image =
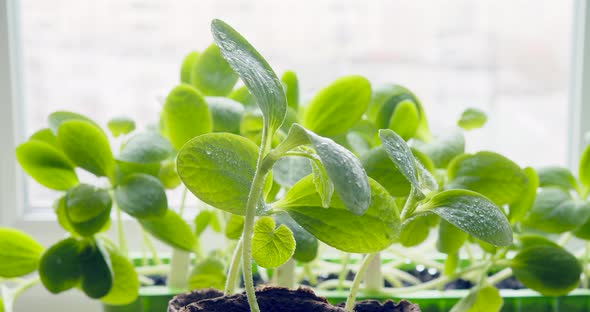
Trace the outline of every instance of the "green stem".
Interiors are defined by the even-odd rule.
[[[356,297],[360,286],[361,281],[369,265],[378,254],[379,253],[374,253],[368,255],[364,258],[362,263],[354,278],[353,283],[349,292],[345,306],[345,311],[353,311],[354,309]]]
[[[491,285],[494,285],[511,276],[512,276],[512,272],[511,268],[508,267],[493,275],[487,278],[487,283]]]
[[[119,247],[121,253],[126,257],[128,257],[128,251],[123,227],[122,218],[120,208],[115,204],[117,227],[117,231]]]
[[[162,262],[151,240],[146,231],[141,228],[144,243],[147,247],[151,253],[152,255],[153,260],[156,265],[160,265],[163,263]]]
[[[295,270],[296,264],[294,259],[290,258],[287,262],[277,268],[276,274],[277,276],[277,285],[283,287],[289,288],[293,288],[295,284]]]
[[[167,283],[170,288],[177,289],[186,289],[188,286],[188,279],[190,263],[190,252],[189,252],[175,248],[173,248],[172,253],[171,260],[170,258],[171,268],[168,278]],[[187,188],[183,187],[181,198],[180,206],[178,212],[179,216],[183,217],[182,216],[185,206],[187,194]],[[200,254],[200,251],[196,252]]]
[[[179,216],[182,217],[184,211],[187,194],[188,189],[185,187],[183,187],[181,198],[180,206],[178,212]]]
[[[348,266],[350,258],[350,254],[348,253],[343,253],[343,255],[341,261],[342,265],[338,278],[338,283],[337,290],[342,290],[343,288],[343,284],[346,278],[348,271]]]
[[[563,234],[562,234],[559,239],[558,241],[558,245],[563,247],[572,237],[572,236],[571,232],[567,232]]]
[[[374,258],[368,265],[364,280],[365,288],[368,290],[377,291],[383,288],[384,283],[383,276],[381,268],[382,266],[380,254],[377,252]]]
[[[27,281],[21,285],[14,291],[13,298],[15,299],[26,290],[40,282],[40,277],[38,276],[36,277],[31,279]]]
[[[317,283],[317,279],[311,268],[311,264],[309,263],[305,263],[303,266],[303,268],[304,272],[308,279],[310,284],[312,285],[316,285]]]
[[[224,293],[225,295],[229,295],[233,294],[236,286],[242,252],[242,239],[240,239],[237,244],[234,251],[229,269],[228,268],[228,273],[225,286]]]
[[[416,192],[414,187],[412,187],[409,195],[405,203],[400,216],[402,221],[403,221],[410,217],[410,216],[414,211],[416,207],[415,208],[416,199],[415,192]]]

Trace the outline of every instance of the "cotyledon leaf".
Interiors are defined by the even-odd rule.
[[[238,76],[234,73],[232,69],[226,61],[221,55],[219,49],[215,44],[212,44],[207,48],[196,58],[192,67],[191,68],[190,83],[199,90],[206,95],[217,96],[225,96],[229,94],[238,80]]]
[[[222,55],[234,70],[240,77],[250,92],[255,98],[264,116],[270,136],[281,126],[285,118],[287,107],[287,101],[282,84],[278,77],[267,62],[245,38],[230,26],[221,20],[216,19],[211,22],[211,29],[215,42],[218,46]]]
[[[291,231],[286,225],[279,225],[275,230],[275,220],[271,217],[263,217],[258,219],[254,227],[254,232],[252,240],[252,255],[257,264],[266,268],[273,268],[281,265],[291,258],[295,250],[295,240]]]

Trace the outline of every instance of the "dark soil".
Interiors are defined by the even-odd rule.
[[[345,312],[344,308],[340,306],[333,306],[324,298],[315,295],[311,289],[304,288],[300,288],[296,290],[290,290],[286,288],[274,287],[270,287],[257,288],[256,295],[261,311],[268,312]],[[249,308],[246,295],[245,293],[223,296],[219,291],[209,289],[178,295],[172,299],[167,312],[249,312]],[[383,303],[373,300],[369,300],[356,303],[355,312],[420,312],[419,307],[404,300],[397,304],[389,300]],[[175,310],[177,306],[182,303],[190,303],[178,310]],[[202,299],[207,296],[215,296],[208,299]]]

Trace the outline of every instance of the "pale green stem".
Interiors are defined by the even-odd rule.
[[[40,278],[41,277],[37,276],[34,278],[22,281],[18,287],[14,289],[10,289],[4,285],[0,289],[2,290],[0,295],[3,300],[4,310],[6,312],[13,312],[14,303],[19,296],[26,290],[40,282]]]
[[[508,267],[487,278],[487,283],[491,285],[494,285],[509,277],[513,275],[511,268]]]
[[[156,265],[160,265],[163,263],[162,262],[151,240],[146,231],[142,229],[141,228],[143,239],[143,240],[145,244],[151,253],[152,255],[153,260]]]
[[[180,206],[178,212],[179,216],[182,217],[184,211],[187,194],[188,189],[185,187],[183,187],[181,198]]]
[[[338,290],[342,290],[344,282],[348,273],[348,266],[350,258],[350,254],[348,253],[343,253],[342,260],[341,258],[342,265],[338,278],[338,284],[337,288]]]
[[[430,260],[425,257],[419,255],[415,255],[405,250],[402,252],[398,252],[397,250],[393,249],[389,249],[385,251],[388,252],[400,258],[409,260],[416,264],[421,264],[426,266],[429,267],[435,268],[440,271],[444,270],[444,264],[431,260]]]
[[[368,290],[378,291],[382,288],[384,284],[382,271],[381,268],[382,266],[380,254],[376,253],[374,258],[368,265],[364,280],[365,288]]]
[[[572,236],[571,232],[567,232],[563,234],[562,234],[559,239],[558,241],[558,245],[563,247],[572,237]]]
[[[173,248],[172,253],[171,260],[170,258],[171,268],[167,281],[168,286],[173,289],[186,289],[188,286],[188,279],[190,263],[190,252],[189,252],[175,248]],[[187,188],[183,187],[180,205],[178,213],[181,218],[184,211],[186,201],[187,193]]]
[[[136,267],[135,270],[138,274],[143,275],[155,275],[164,274],[170,270],[170,265],[168,264],[159,264],[161,265],[148,266]]]
[[[277,285],[288,288],[293,288],[295,284],[295,271],[296,263],[294,259],[290,258],[287,262],[277,268],[276,274],[277,276]]]
[[[237,244],[234,251],[231,261],[230,267],[228,268],[228,272],[224,292],[225,295],[229,295],[233,294],[237,283],[237,279],[239,270],[242,253],[242,239],[240,239]]]
[[[345,306],[345,310],[349,311],[353,311],[354,309],[356,297],[360,286],[361,281],[369,265],[378,254],[379,253],[374,253],[366,256],[363,260],[359,269],[356,274],[349,292]]]
[[[410,217],[411,215],[414,211],[416,207],[415,203],[416,203],[415,193],[416,191],[414,187],[412,187],[407,199],[402,210],[400,218],[403,221]]]
[[[403,285],[400,279],[396,276],[387,274],[383,274],[383,278],[388,282],[394,287],[402,287]]]
[[[309,263],[305,263],[303,266],[303,268],[304,272],[308,279],[310,284],[312,285],[316,285],[317,283],[317,279],[311,268],[311,264]]]
[[[384,271],[384,273],[388,275],[396,278],[411,284],[414,285],[422,283],[419,279],[408,273],[404,271],[398,269],[396,268],[392,268],[394,269],[389,269]]]
[[[128,251],[126,242],[125,237],[120,208],[115,204],[117,227],[117,231],[119,247],[121,253],[126,257],[128,257]]]

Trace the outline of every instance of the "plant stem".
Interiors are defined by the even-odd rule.
[[[412,187],[410,193],[407,198],[401,213],[400,217],[402,221],[406,220],[414,211],[416,207],[415,206],[416,200],[415,196],[415,192],[416,192],[414,187]]]
[[[160,265],[163,263],[158,255],[156,250],[151,240],[146,231],[141,228],[144,243],[147,247],[151,253],[152,255],[153,260],[156,265]]]
[[[175,248],[173,248],[172,253],[171,260],[170,258],[171,269],[168,277],[167,284],[170,288],[177,289],[186,289],[188,286],[188,279],[190,263],[190,252],[189,252]],[[180,205],[178,213],[181,218],[183,213],[185,206],[187,194],[187,188],[183,187]]]
[[[305,263],[303,266],[303,268],[304,272],[308,279],[310,284],[312,285],[316,285],[317,284],[317,280],[316,277],[311,268],[311,264],[309,263]]]
[[[40,276],[35,276],[37,277],[27,280],[23,280],[19,286],[13,290],[8,288],[4,284],[0,289],[1,290],[0,297],[3,299],[4,311],[9,312],[13,312],[14,303],[17,298],[21,294],[26,290],[40,282]]]
[[[179,216],[182,217],[184,211],[187,194],[188,189],[185,187],[183,187],[182,192],[180,206],[178,212]]]
[[[237,244],[234,251],[228,272],[224,292],[225,295],[229,295],[233,294],[236,286],[242,252],[242,239],[240,239]]]
[[[411,261],[416,264],[421,264],[426,266],[435,268],[440,271],[444,270],[444,264],[439,263],[439,262],[427,259],[418,255],[415,255],[411,253],[407,252],[399,252],[392,248],[389,249],[385,251],[388,252],[402,259],[406,259]]]
[[[563,247],[571,238],[572,236],[571,232],[566,232],[560,236],[558,241],[558,245]]]
[[[348,266],[350,258],[350,254],[348,253],[343,253],[343,255],[341,261],[342,265],[340,273],[338,277],[338,284],[337,288],[338,290],[342,290],[344,281],[345,281],[348,271]]]
[[[491,285],[494,285],[507,278],[511,276],[512,275],[512,271],[511,268],[508,267],[493,275],[487,278],[487,283]]]
[[[296,264],[294,259],[290,258],[286,263],[277,268],[276,274],[277,276],[277,285],[282,287],[293,288],[295,284],[295,270]]]
[[[374,258],[378,256],[378,253],[374,253],[368,255],[364,258],[362,263],[354,278],[353,283],[349,292],[345,306],[345,310],[349,311],[353,311],[355,304],[356,297],[360,286],[361,281],[369,265],[374,259]]]
[[[117,226],[117,231],[119,247],[121,253],[126,257],[128,257],[128,251],[123,227],[122,218],[120,208],[115,204],[114,204],[116,212]]]
[[[368,290],[372,290],[377,291],[383,288],[384,283],[383,276],[381,269],[381,260],[380,253],[376,253],[374,258],[368,265],[364,280],[365,288]]]

